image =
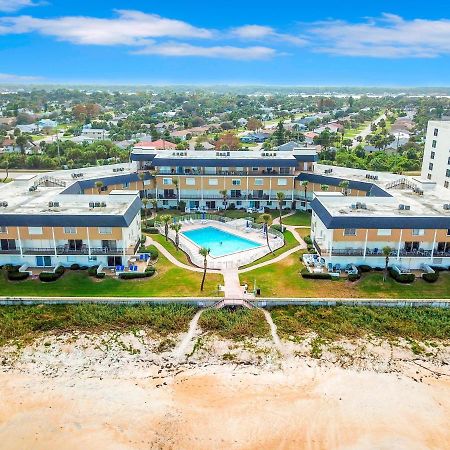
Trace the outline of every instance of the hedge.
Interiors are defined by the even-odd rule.
[[[439,277],[439,272],[437,271],[430,273],[423,273],[422,275],[422,279],[427,282],[432,283],[437,281]]]
[[[159,230],[157,228],[153,227],[145,227],[141,230],[144,232],[150,234],[159,234]]]
[[[307,245],[313,245],[313,243],[311,238],[308,234],[307,236],[303,237],[303,239]]]
[[[271,225],[270,229],[275,230],[281,232],[283,231],[283,226],[279,224],[275,224]]]
[[[97,270],[99,266],[97,265],[95,265],[88,268],[88,275],[91,276],[96,276],[97,274]]]
[[[306,279],[325,279],[329,280],[333,278],[329,273],[315,273],[309,272],[306,268],[301,271],[301,276]]]
[[[105,274],[106,275],[104,272],[100,272],[96,274],[95,277],[99,279],[101,279],[105,278]]]
[[[155,247],[150,247],[147,252],[149,254],[150,258],[150,259],[154,261],[154,260],[158,259],[159,255],[159,252],[157,248]]]
[[[369,272],[372,270],[372,267],[368,265],[361,265],[357,266],[358,270],[362,273]]]
[[[19,281],[27,279],[29,277],[29,273],[28,272],[10,271],[9,271],[7,275],[9,281]]]
[[[134,279],[151,277],[155,273],[155,269],[153,267],[151,268],[147,268],[145,272],[124,272],[119,274],[119,278],[128,280],[129,279]],[[153,270],[148,270],[148,269],[152,269]]]
[[[395,270],[393,268],[389,268],[389,273],[391,277],[395,280],[400,283],[410,283],[414,282],[415,278],[415,275],[411,273],[407,274],[400,274]]]
[[[48,272],[41,272],[39,275],[39,277],[40,281],[45,282],[51,282],[55,281],[60,278],[62,274],[58,273]]]
[[[357,274],[348,274],[348,281],[353,282],[358,280],[362,277],[361,276],[358,272]]]

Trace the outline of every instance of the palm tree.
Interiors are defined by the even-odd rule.
[[[147,209],[149,201],[149,199],[145,198],[143,198],[142,201],[144,214],[143,214],[145,219],[147,215]]]
[[[101,193],[102,188],[104,185],[105,184],[101,181],[96,181],[95,184],[95,188],[96,186],[99,196]]]
[[[309,182],[305,180],[306,181],[302,181],[301,184],[303,186],[304,190],[305,206],[305,210],[307,210],[308,201],[307,200],[307,189]]]
[[[165,237],[166,241],[168,241],[169,223],[172,219],[172,218],[170,215],[166,214],[160,217],[161,220],[164,224],[165,233]]]
[[[157,199],[151,199],[150,201],[154,210],[155,217],[156,217],[157,211],[158,203]]]
[[[347,196],[348,194],[348,190],[349,184],[350,184],[348,180],[344,180],[339,183],[339,187],[341,187],[343,191],[344,196]]]
[[[210,249],[205,247],[203,247],[199,249],[199,254],[203,256],[204,260],[204,270],[201,285],[201,291],[203,291],[205,278],[206,277],[207,267],[207,258],[210,252]]]
[[[222,194],[224,208],[226,209],[226,203],[227,197],[228,195],[227,190],[220,190],[219,192],[221,196]]]
[[[176,189],[176,196],[177,206],[177,210],[179,207],[179,180],[174,178],[173,183]]]
[[[179,246],[179,231],[181,230],[182,226],[183,225],[179,222],[177,222],[172,224],[171,223],[170,227],[175,233],[175,243],[176,249],[178,252]]]
[[[145,197],[145,187],[144,182],[145,174],[142,172],[141,171],[138,175],[139,180],[142,182],[142,197]]]
[[[1,167],[5,170],[6,173],[4,178],[2,182],[5,184],[9,177],[9,162],[10,161],[6,160],[2,163]]]
[[[329,189],[329,185],[323,184],[321,186],[321,190],[324,191],[328,191]]]
[[[278,203],[279,209],[279,221],[281,228],[282,226],[282,210],[285,197],[285,196],[284,192],[277,192],[276,195]]]
[[[270,214],[266,213],[262,214],[260,217],[261,221],[262,220],[264,228],[263,228],[266,235],[266,237],[267,245],[271,253],[273,253],[269,243],[269,235],[268,233],[269,229],[269,225],[272,218]]]
[[[384,246],[382,250],[385,257],[385,268],[383,277],[383,281],[386,281],[388,270],[389,261],[389,257],[392,251],[392,248],[388,246]]]

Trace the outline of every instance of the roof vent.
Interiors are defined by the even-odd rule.
[[[1,206],[3,207],[7,207],[8,206],[8,202],[4,201],[0,203]]]
[[[444,204],[443,207],[444,210],[450,210],[450,204]]]

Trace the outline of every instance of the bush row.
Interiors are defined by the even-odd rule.
[[[415,278],[415,275],[411,273],[405,274],[401,274],[392,268],[388,268],[389,273],[391,277],[395,280],[400,283],[410,283],[414,282]]]
[[[151,277],[155,272],[155,268],[152,266],[150,266],[146,268],[144,272],[124,272],[119,274],[119,278],[124,279],[134,279]]]
[[[40,272],[39,277],[40,281],[45,282],[51,282],[55,281],[61,277],[64,273],[65,272],[65,268],[63,266],[59,266],[55,271],[56,272]]]

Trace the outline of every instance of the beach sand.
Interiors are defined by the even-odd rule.
[[[24,347],[11,346],[0,348],[0,448],[5,449],[145,449],[304,449],[449,449],[450,435],[450,384],[449,347],[442,343],[429,349],[427,356],[415,355],[404,342],[393,343],[377,340],[342,341],[325,346],[320,358],[311,357],[308,338],[300,343],[282,341],[282,351],[269,340],[253,340],[237,343],[206,336],[197,342],[196,351],[180,360],[176,345],[183,337],[173,336],[173,344],[163,352],[160,340],[143,333],[121,334],[44,336]]]

